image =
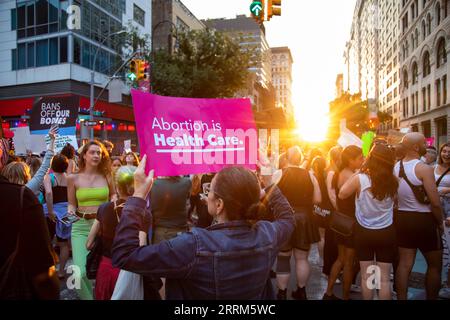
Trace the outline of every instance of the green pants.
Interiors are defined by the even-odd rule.
[[[89,220],[81,219],[72,225],[72,232],[71,236],[72,246],[73,261],[74,265],[78,266],[81,272],[81,277],[80,282],[81,286],[80,289],[77,289],[77,293],[81,300],[93,300],[93,290],[91,281],[86,277],[86,259],[88,252],[86,248],[86,242],[90,231],[95,219]]]

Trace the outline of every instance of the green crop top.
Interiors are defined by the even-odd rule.
[[[98,206],[104,203],[109,201],[109,187],[105,187],[93,188],[80,188],[76,190],[76,195],[79,207]]]

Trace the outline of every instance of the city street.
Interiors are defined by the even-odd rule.
[[[371,299],[366,288],[374,288],[374,300],[395,300],[450,300],[450,229],[450,0],[0,0],[0,255],[0,300],[160,300],[222,300],[263,301],[272,299],[271,282],[277,298],[291,300],[346,300],[362,300],[361,275],[357,275],[349,296],[348,288],[354,269],[363,268],[364,298]],[[326,227],[325,270],[334,269],[329,286],[316,245],[323,237],[322,229]],[[333,286],[333,296],[327,294],[338,269],[341,273]],[[286,248],[296,248],[293,258],[282,254]],[[297,287],[295,258],[298,263],[301,288]],[[280,271],[278,288],[274,272],[278,266]],[[312,247],[309,257],[300,249]],[[158,292],[161,278],[166,285]],[[338,256],[333,268],[328,262]]]

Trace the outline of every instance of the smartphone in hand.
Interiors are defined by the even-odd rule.
[[[70,214],[67,215],[61,219],[60,220],[62,223],[68,226],[69,226],[76,222],[80,220],[80,218],[78,216]]]

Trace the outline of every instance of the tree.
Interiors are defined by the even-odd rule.
[[[162,95],[171,96],[203,98],[220,98],[233,97],[246,86],[251,53],[244,50],[238,44],[222,33],[207,29],[199,31],[191,31],[186,33],[178,32],[177,37],[177,47],[173,55],[163,50],[155,52],[149,57],[152,62],[151,83],[155,93]]]

